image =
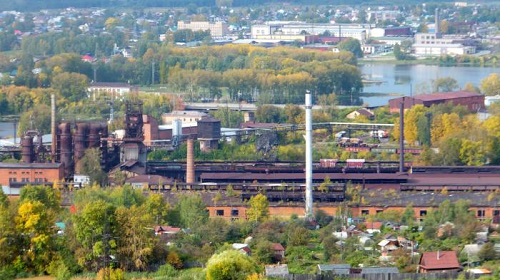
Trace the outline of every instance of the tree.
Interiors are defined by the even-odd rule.
[[[484,95],[491,96],[500,95],[500,78],[499,74],[493,73],[481,81],[481,91]]]
[[[145,211],[145,207],[132,206],[128,208],[124,207],[117,208],[115,215],[119,225],[119,229],[116,237],[118,238],[116,252],[118,252],[117,258],[120,266],[123,270],[133,270],[142,271],[147,269],[151,257],[157,242],[156,237],[151,229],[147,229],[147,225],[151,225],[153,220],[149,212]]]
[[[495,250],[494,245],[492,242],[488,242],[483,245],[478,254],[478,258],[479,257],[481,261],[488,261],[495,260],[499,258],[498,256],[499,256],[498,252]]]
[[[62,97],[72,102],[76,102],[81,100],[87,97],[87,91],[86,91],[88,84],[88,77],[82,74],[74,73],[63,72],[58,74],[53,77],[51,87],[61,93]]]
[[[49,210],[41,201],[25,201],[20,204],[17,215],[15,219],[16,228],[19,232],[24,240],[22,249],[25,253],[21,256],[24,262],[29,271],[39,274],[44,272],[46,268],[49,264],[55,252],[52,250],[54,238],[52,238],[55,233],[53,228],[56,221],[56,216],[54,212]]]
[[[272,246],[273,243],[269,241],[264,239],[257,242],[254,247],[253,252],[253,257],[256,259],[258,263],[264,264],[268,264],[273,262],[273,251]]]
[[[275,106],[271,105],[260,105],[262,106],[257,106],[257,108],[255,114],[256,119],[258,122],[271,123],[279,123],[284,122],[283,117],[283,113],[281,109]]]
[[[208,214],[207,209],[199,194],[182,194],[178,196],[178,201],[176,205],[175,209],[178,215],[179,223],[182,227],[187,228],[195,229],[206,222],[208,219]]]
[[[348,51],[352,53],[357,57],[359,58],[363,57],[363,53],[361,49],[361,46],[359,40],[353,38],[349,38],[345,40],[342,40],[338,45],[338,49]]]
[[[248,202],[249,207],[246,212],[248,220],[252,221],[261,222],[265,220],[269,217],[269,203],[266,196],[260,193],[255,196],[252,196]]]
[[[460,87],[459,86],[456,80],[450,77],[442,77],[444,78],[439,78],[433,81],[433,88],[434,92],[448,92],[456,90]]]
[[[205,269],[206,273],[206,280],[216,280],[220,279],[224,280],[228,280],[247,279],[250,275],[258,273],[259,269],[256,264],[251,257],[245,255],[238,251],[234,250],[227,250],[217,254],[213,255],[208,261]]]
[[[36,130],[42,135],[49,133],[51,130],[51,110],[49,106],[42,104],[40,104],[35,106],[31,109],[21,114],[18,130],[20,136],[24,136],[22,134],[28,130]]]
[[[76,171],[78,174],[89,175],[91,183],[97,183],[101,185],[105,184],[107,179],[107,174],[102,170],[101,163],[101,154],[98,148],[90,148],[85,151],[84,156],[79,160],[77,166]]]

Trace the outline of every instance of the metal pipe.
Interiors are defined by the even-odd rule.
[[[305,122],[306,120],[305,129],[306,133],[305,137],[306,147],[306,159],[305,174],[306,182],[305,205],[305,218],[309,219],[313,219],[313,208],[312,177],[312,165],[313,161],[312,156],[312,98],[309,90],[307,90],[305,97]]]

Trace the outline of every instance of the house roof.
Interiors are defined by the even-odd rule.
[[[279,243],[273,243],[272,245],[272,249],[276,251],[283,251],[286,249]]]
[[[288,267],[287,264],[280,264],[276,265],[266,265],[265,268],[265,272],[266,276],[273,276],[288,275],[289,273]]]
[[[181,229],[176,227],[160,225],[158,225],[154,227],[154,231],[157,233],[161,232],[166,233],[174,234],[180,231]]]
[[[127,183],[138,183],[157,184],[168,184],[173,182],[172,179],[158,175],[140,175],[133,177],[126,180]]]
[[[392,273],[399,273],[398,268],[396,267],[365,267],[361,269],[361,274],[373,274]]]
[[[420,262],[420,267],[427,270],[453,269],[460,267],[457,256],[455,251],[439,251],[435,252],[424,252],[421,257]]]
[[[374,113],[365,108],[361,108],[357,110],[356,110],[359,114],[369,117],[375,116],[374,115]]]
[[[453,92],[440,92],[428,94],[422,94],[414,96],[415,99],[418,99],[424,101],[432,101],[443,100],[461,98],[469,97],[484,96],[481,94],[472,92],[464,91],[457,91]]]
[[[350,268],[351,268],[350,264],[319,264],[318,266],[319,272],[326,272],[330,271],[335,275],[349,275],[350,273]]]

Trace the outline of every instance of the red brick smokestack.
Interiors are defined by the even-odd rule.
[[[189,138],[187,140],[187,157],[186,178],[186,184],[190,184],[194,183],[195,176],[194,163],[194,143],[193,139]]]

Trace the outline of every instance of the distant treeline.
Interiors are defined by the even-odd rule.
[[[71,7],[80,8],[89,8],[93,7],[110,8],[120,8],[124,7],[129,8],[137,7],[139,8],[162,7],[186,7],[190,6],[205,7],[212,7],[217,6],[217,3],[222,1],[210,0],[71,0],[17,0],[13,1],[7,0],[0,0],[0,11],[7,11],[11,10],[22,11],[37,11],[43,9],[55,9]],[[231,5],[235,7],[266,5],[272,3],[282,3],[282,1],[274,0],[233,0],[223,2],[231,2]],[[292,5],[339,5],[338,1],[330,0],[288,0],[284,3]],[[429,2],[436,2],[429,0],[413,0],[409,1],[401,0],[390,0],[385,4],[408,4],[414,2],[418,3]],[[360,5],[359,1],[355,0],[346,0],[341,3],[347,5]],[[374,0],[366,0],[363,4],[368,5],[382,3]],[[452,0],[446,0],[442,2],[455,2]]]

